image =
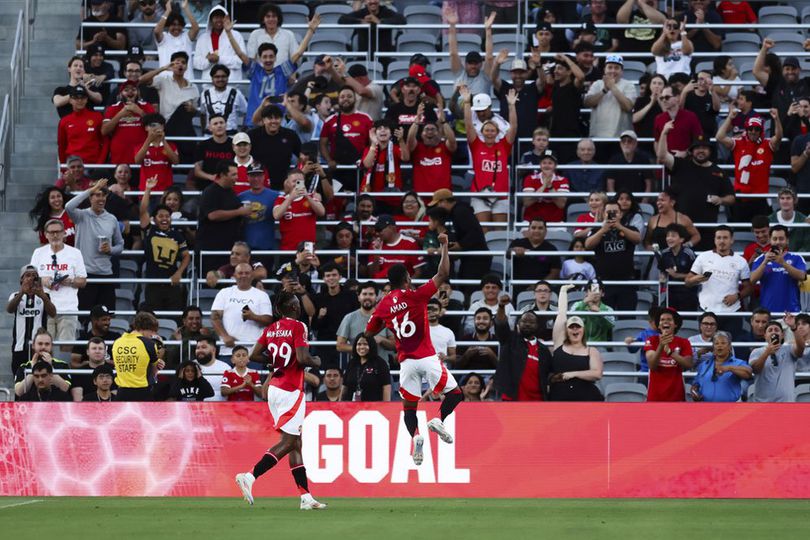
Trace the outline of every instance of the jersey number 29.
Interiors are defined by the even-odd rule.
[[[280,357],[283,361],[282,367],[286,367],[290,362],[292,355],[292,347],[287,343],[285,342],[278,346],[274,343],[268,344],[268,355],[273,361],[273,365],[276,365],[276,359]]]
[[[414,335],[416,328],[414,322],[410,321],[408,312],[405,312],[400,323],[395,316],[392,320],[394,331],[398,339],[408,338]]]

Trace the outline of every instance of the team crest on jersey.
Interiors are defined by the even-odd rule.
[[[439,154],[441,153],[441,149],[437,147],[436,149],[435,147],[434,153]]]
[[[94,120],[90,119],[91,120],[87,120],[86,123],[87,126],[92,127],[94,124]]]
[[[398,303],[398,299],[395,295],[393,298],[393,303]]]
[[[357,127],[360,125],[360,122],[356,120],[355,120],[351,122],[352,126]]]
[[[764,154],[765,152],[764,148],[761,147],[757,149],[756,153],[760,155]]]
[[[305,208],[309,208],[310,206],[310,205],[309,201],[305,199],[303,203],[303,205]]]

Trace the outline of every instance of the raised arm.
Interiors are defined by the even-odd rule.
[[[150,223],[149,206],[151,192],[157,184],[157,175],[146,179],[145,189],[139,205],[139,213],[140,227],[143,233],[145,232]]]
[[[500,78],[500,72],[501,66],[508,60],[508,49],[501,49],[490,68],[489,73],[493,88],[497,92],[499,92],[502,86],[502,82]]]
[[[493,10],[484,22],[485,36],[485,50],[483,66],[484,73],[487,73],[493,61],[493,31],[492,26],[494,23],[496,16],[496,12]]]
[[[165,4],[164,14],[158,21],[153,30],[154,37],[157,44],[160,44],[163,40],[163,33],[166,23],[167,19],[170,14],[172,10],[172,0],[167,0]]]
[[[243,65],[248,66],[251,61],[250,57],[243,51],[233,34],[233,30],[234,24],[230,17],[226,16],[224,19],[224,29],[230,44],[234,52],[242,62]]]
[[[783,135],[783,128],[778,110],[772,107],[769,111],[773,124],[773,134],[769,141],[769,145],[772,151],[776,152],[779,149]]]
[[[509,90],[506,98],[508,105],[508,115],[509,127],[505,135],[505,139],[511,144],[515,142],[517,134],[518,124],[518,119],[516,109],[516,104],[518,97],[516,90],[514,88]],[[466,108],[465,110],[465,120],[466,118]]]
[[[467,85],[461,85],[459,88],[459,92],[463,102],[464,118],[466,129],[466,134],[467,140],[470,145],[477,139],[477,134],[475,128],[474,130],[471,106],[471,95]]]
[[[566,337],[566,328],[568,301],[567,295],[569,290],[575,287],[573,284],[565,284],[561,286],[558,298],[558,311],[553,328],[553,348],[555,349],[562,345]]]
[[[663,126],[657,149],[657,159],[659,163],[664,164],[667,169],[671,170],[674,166],[674,156],[668,151],[667,136],[670,131],[674,128],[674,123],[671,119]]]
[[[448,32],[448,49],[450,60],[451,71],[455,73],[460,71],[464,68],[459,55],[456,24],[458,23],[458,15],[454,8],[447,8],[444,12],[445,18],[449,27]]]
[[[731,106],[727,116],[718,129],[715,136],[719,144],[730,150],[734,147],[734,140],[726,134],[731,128],[732,122],[739,112],[739,110]]]
[[[448,247],[448,238],[446,234],[440,234],[438,238],[440,245],[440,260],[436,274],[433,276],[432,280],[437,288],[449,278],[450,272],[450,261]]]
[[[752,69],[752,73],[759,83],[764,86],[768,85],[769,77],[769,73],[766,67],[766,57],[770,50],[776,44],[771,38],[765,38],[763,42]]]
[[[290,56],[290,60],[293,64],[297,64],[298,61],[307,49],[310,42],[321,21],[320,15],[316,13],[309,21],[307,31],[302,40],[297,50]]]

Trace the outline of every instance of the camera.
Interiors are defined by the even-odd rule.
[[[780,340],[779,336],[776,334],[772,334],[770,338],[771,345],[772,344],[778,344]]]

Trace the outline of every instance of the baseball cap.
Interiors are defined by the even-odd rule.
[[[590,21],[586,21],[588,22],[583,22],[581,26],[580,33],[587,33],[596,34],[597,32],[596,27],[594,23]]]
[[[92,307],[90,311],[90,319],[96,319],[108,316],[113,316],[106,306],[99,304]]]
[[[516,59],[514,60],[513,60],[510,67],[510,71],[514,71],[519,70],[524,71],[528,68],[527,64],[524,60],[520,59]]]
[[[620,139],[625,137],[629,137],[635,140],[638,140],[638,137],[636,133],[632,130],[624,130],[620,135]]]
[[[566,327],[570,327],[576,325],[577,325],[584,328],[584,323],[582,318],[578,316],[572,316],[567,319],[566,323]]]
[[[26,273],[30,271],[31,272],[38,273],[37,268],[32,265],[28,264],[23,266],[22,266],[20,270],[20,278],[22,278]]]
[[[541,161],[545,159],[551,159],[557,163],[558,161],[557,157],[555,155],[551,149],[547,149],[541,154],[540,158],[540,162]]]
[[[420,84],[421,84],[431,79],[430,78],[427,73],[424,66],[417,64],[412,64],[409,69],[409,78],[414,78],[418,80]]]
[[[95,43],[88,46],[85,50],[88,57],[92,56],[99,53],[103,55],[105,54],[105,49],[101,44]]]
[[[745,122],[744,127],[747,129],[753,127],[758,127],[762,129],[764,124],[762,118],[757,116],[753,116],[748,118]]]
[[[421,82],[417,78],[410,76],[403,78],[400,83],[400,87],[402,87],[410,84],[411,85],[421,86]]]
[[[134,45],[129,48],[128,53],[129,58],[137,59],[139,61],[143,59],[144,55],[143,48],[138,45]]]
[[[793,56],[788,56],[790,57],[786,57],[782,63],[783,67],[786,66],[790,66],[798,69],[800,66],[797,57]]]
[[[606,57],[605,64],[607,64],[612,63],[617,64],[623,67],[623,57],[620,55],[610,55]]]
[[[474,95],[472,103],[471,111],[483,111],[491,107],[492,101],[488,94],[481,93]]]
[[[354,78],[362,76],[367,76],[368,74],[366,67],[361,64],[354,64],[348,68],[348,75]]]
[[[481,55],[478,51],[469,51],[465,57],[465,63],[473,64],[482,63],[483,59]]]
[[[138,81],[127,80],[122,83],[120,83],[118,89],[119,93],[126,88],[131,86],[137,89],[138,87]]]
[[[316,56],[314,60],[314,63],[317,64],[325,64],[325,61],[324,61],[327,56],[326,54],[321,54],[317,56]]]
[[[284,278],[282,277],[293,275],[297,277],[298,273],[297,269],[292,263],[288,262],[280,267],[276,273],[279,278]]]
[[[545,21],[541,21],[539,22],[538,22],[535,29],[535,33],[542,31],[552,31],[552,28],[551,24]]]
[[[374,226],[375,230],[379,232],[389,226],[396,225],[396,223],[392,216],[387,214],[384,214],[379,216]]]
[[[74,98],[87,98],[88,94],[84,86],[75,86],[70,89],[69,97]]]
[[[257,161],[253,161],[247,169],[247,175],[255,174],[259,174],[264,175],[264,169],[261,163]]]
[[[423,66],[427,66],[431,63],[429,59],[424,54],[420,53],[416,53],[411,56],[409,60],[409,64],[418,64]]]
[[[706,136],[702,134],[695,137],[689,147],[689,150],[701,146],[710,148],[713,146],[709,140]]]
[[[90,5],[100,5],[106,2],[108,0],[90,0]]]
[[[251,140],[248,134],[243,132],[239,132],[234,135],[232,139],[232,144],[234,145],[242,143],[246,143],[250,144]]]
[[[453,198],[453,194],[451,190],[446,188],[442,188],[435,191],[432,200],[428,204],[428,206],[434,206],[440,202],[448,199]]]

